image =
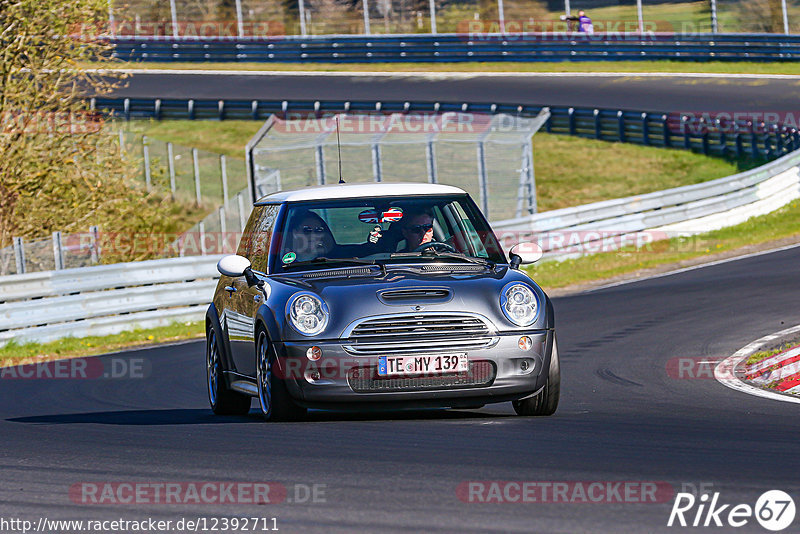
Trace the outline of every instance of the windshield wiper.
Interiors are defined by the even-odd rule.
[[[410,258],[413,257],[451,258],[466,261],[472,263],[483,265],[491,269],[495,268],[495,263],[487,259],[469,256],[463,253],[458,253],[443,251],[436,251],[431,248],[422,252],[412,252],[394,253],[390,255],[391,258],[400,257]]]
[[[303,266],[333,263],[341,263],[365,265],[376,266],[380,267],[382,274],[386,276],[386,269],[385,265],[374,260],[368,260],[352,257],[354,258],[337,258],[319,257],[314,259],[296,262],[284,265],[283,269],[290,269],[299,266]]]

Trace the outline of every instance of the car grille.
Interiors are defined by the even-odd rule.
[[[494,363],[490,361],[479,360],[469,362],[469,371],[462,373],[434,376],[404,377],[379,377],[376,367],[356,367],[349,370],[347,376],[349,386],[355,393],[396,392],[453,389],[491,386],[496,376],[496,368]]]
[[[351,332],[344,346],[345,350],[353,354],[363,355],[380,354],[393,354],[399,352],[424,352],[448,350],[459,350],[463,351],[486,348],[496,344],[498,340],[485,322],[476,316],[459,314],[412,314],[368,319],[358,324]]]
[[[369,319],[357,325],[352,331],[349,337],[351,341],[359,342],[402,337],[408,338],[451,336],[477,336],[489,334],[489,328],[483,321],[474,316],[462,315],[430,314],[418,314],[420,315],[399,316]]]

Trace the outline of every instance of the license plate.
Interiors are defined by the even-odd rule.
[[[418,355],[394,356],[378,356],[378,376],[401,376],[454,373],[465,372],[469,371],[469,361],[466,353],[458,353],[454,354]]]

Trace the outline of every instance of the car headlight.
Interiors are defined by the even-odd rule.
[[[323,331],[327,325],[329,316],[329,311],[325,302],[315,295],[307,292],[301,292],[292,296],[287,303],[287,314],[289,317],[291,325],[300,333],[308,336],[315,335]]]
[[[504,287],[501,293],[500,300],[501,307],[504,314],[511,322],[519,326],[528,326],[534,323],[538,315],[539,309],[539,304],[537,295],[529,286],[519,283],[511,283]]]

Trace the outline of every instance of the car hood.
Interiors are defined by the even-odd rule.
[[[269,281],[271,291],[268,305],[275,315],[284,318],[284,339],[312,339],[298,333],[286,323],[286,305],[291,296],[300,291],[312,292],[324,300],[330,312],[329,324],[317,339],[333,339],[345,337],[353,323],[369,317],[403,314],[454,313],[476,314],[486,319],[496,332],[521,330],[506,319],[501,310],[499,300],[502,289],[509,283],[520,282],[528,284],[538,295],[541,311],[535,324],[523,329],[528,330],[544,329],[547,322],[547,298],[541,289],[524,273],[501,266],[491,269],[484,269],[477,266],[445,266],[423,272],[419,267],[391,268],[384,274],[373,267],[319,271],[285,274],[271,277]]]

